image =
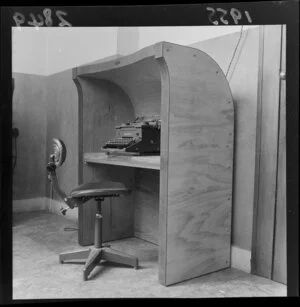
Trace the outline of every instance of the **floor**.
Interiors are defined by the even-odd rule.
[[[83,264],[59,264],[58,253],[84,248],[77,244],[77,226],[73,221],[56,214],[44,211],[16,213],[13,219],[13,299],[32,299],[87,298],[152,298],[157,297],[161,298],[170,297],[182,298],[233,297],[286,296],[287,286],[231,268],[186,281],[169,287],[164,287],[158,283],[157,252],[155,246],[144,241],[131,238],[125,241],[118,241],[112,242],[113,247],[129,253],[134,253],[132,246],[138,243],[141,247],[138,256],[140,260],[140,267],[137,271],[129,267],[108,264],[99,266],[92,272],[91,279],[84,282],[82,276]]]

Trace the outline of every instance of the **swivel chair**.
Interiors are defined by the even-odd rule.
[[[52,182],[54,190],[63,201],[72,209],[81,205],[91,199],[97,200],[97,207],[95,219],[95,227],[94,246],[91,248],[86,250],[62,253],[59,256],[60,263],[70,260],[86,260],[83,272],[83,279],[87,280],[89,275],[96,266],[103,260],[132,266],[136,269],[138,268],[138,258],[123,253],[102,245],[102,211],[101,205],[103,200],[107,197],[117,197],[130,191],[122,184],[123,183],[110,181],[94,182],[85,183],[79,186],[68,195],[67,196],[59,186],[56,174],[56,168],[60,167],[64,162],[66,158],[66,147],[62,140],[57,139],[53,139],[53,147],[54,153],[50,155],[50,160],[47,166],[48,176],[49,180]],[[67,209],[62,209],[64,215]]]

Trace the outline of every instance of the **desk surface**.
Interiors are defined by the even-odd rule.
[[[84,153],[84,162],[89,163],[115,165],[133,167],[148,169],[160,170],[160,156],[120,156],[108,155],[105,153],[99,152],[101,153]]]

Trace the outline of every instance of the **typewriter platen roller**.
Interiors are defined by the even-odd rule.
[[[134,121],[125,123],[115,127],[116,131],[116,137],[106,142],[102,149],[108,153],[114,152],[117,153],[125,153],[135,155],[156,154],[160,154],[160,138],[161,122],[159,116],[154,116],[146,118],[145,116],[141,117],[137,117]]]

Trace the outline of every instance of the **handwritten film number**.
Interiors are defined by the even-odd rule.
[[[37,27],[45,25],[49,27],[53,25],[52,10],[46,7],[43,11],[44,19],[41,14],[37,14],[37,19],[34,14],[30,13],[29,16],[30,16],[32,21],[28,21],[27,24],[30,25]],[[62,27],[67,26],[71,27],[72,26],[63,16],[67,15],[67,13],[63,11],[57,10],[56,12],[55,10],[56,16],[60,22],[58,25]],[[26,20],[24,15],[18,12],[16,12],[13,17],[17,27],[19,27],[23,24],[24,24]]]
[[[221,13],[220,20],[222,23],[227,25],[230,22],[224,18],[227,15],[228,11],[224,9],[220,8],[217,8],[215,9],[211,7],[206,7],[206,10],[211,12],[208,17],[210,21],[211,22],[215,25],[219,25],[219,21],[217,20],[213,20],[214,17],[213,17],[216,13],[217,12]],[[231,16],[233,20],[236,25],[238,24],[238,21],[242,19],[242,15],[241,11],[235,8],[231,8],[230,13]],[[248,11],[244,11],[246,17],[249,23],[252,23],[252,20]]]

